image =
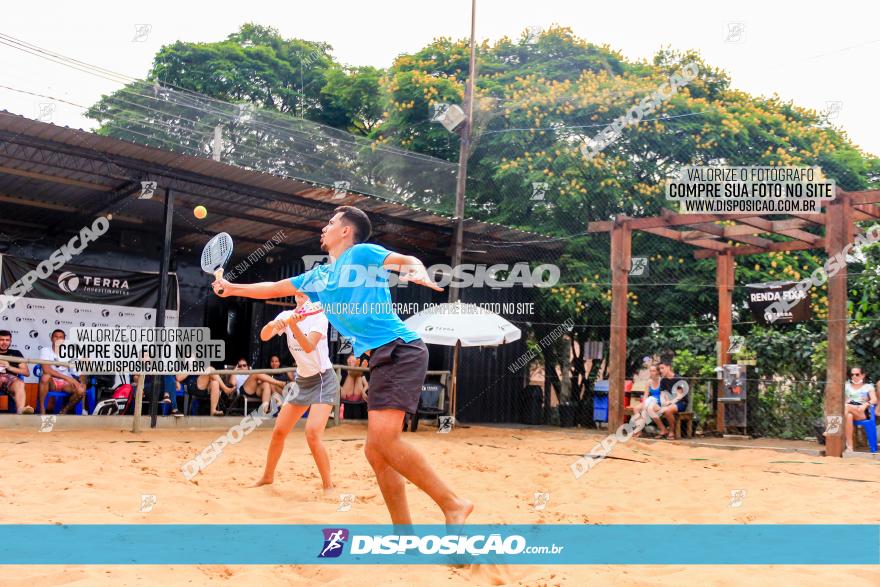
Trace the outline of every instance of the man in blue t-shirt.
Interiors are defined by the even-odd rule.
[[[388,285],[389,269],[400,273],[399,281],[423,285],[437,291],[443,291],[429,277],[423,264],[418,258],[393,252],[378,245],[365,243],[372,231],[370,220],[364,212],[352,206],[340,206],[322,230],[320,241],[322,250],[330,255],[330,263],[318,266],[303,274],[276,282],[237,284],[221,279],[212,283],[215,293],[223,297],[236,296],[258,299],[290,297],[302,291],[314,302],[320,302],[329,321],[341,334],[354,340],[355,356],[369,355],[370,387],[368,399],[368,427],[365,454],[375,473],[393,524],[412,524],[405,491],[404,477],[427,493],[441,508],[449,525],[462,524],[474,507],[469,501],[458,497],[438,476],[421,453],[400,437],[405,412],[415,413],[427,369],[428,351],[418,335],[406,327],[393,310]]]

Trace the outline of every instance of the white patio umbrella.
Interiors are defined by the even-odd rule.
[[[456,408],[458,360],[460,347],[496,346],[518,340],[521,336],[521,330],[499,315],[473,304],[466,304],[456,302],[442,304],[428,308],[405,320],[405,324],[419,335],[426,344],[435,344],[454,347],[451,392],[451,413],[455,418]]]

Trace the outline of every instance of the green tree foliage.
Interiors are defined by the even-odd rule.
[[[574,341],[607,340],[610,304],[609,240],[606,234],[586,234],[587,223],[625,214],[636,217],[660,214],[665,207],[664,180],[684,165],[707,164],[817,166],[847,191],[868,189],[880,186],[880,159],[862,152],[822,114],[774,96],[753,96],[735,88],[727,74],[705,62],[697,53],[662,49],[649,61],[630,61],[609,47],[591,44],[563,26],[479,44],[472,145],[469,155],[467,215],[557,238],[564,248],[556,263],[564,270],[558,286],[539,292],[537,322],[551,325],[575,316]],[[324,124],[369,138],[375,147],[390,145],[453,162],[458,159],[458,137],[430,119],[443,104],[463,104],[469,57],[467,41],[439,38],[414,53],[399,55],[388,68],[346,67],[334,61],[328,44],[281,37],[275,29],[249,24],[216,44],[178,42],[160,49],[148,78],[234,103],[249,103],[274,112]],[[628,331],[636,362],[652,348],[687,349],[696,357],[714,357],[716,291],[713,260],[694,260],[690,245],[636,232],[632,248],[650,257],[652,287],[631,278]],[[816,321],[797,327],[758,327],[743,308],[745,283],[802,279],[826,261],[822,252],[790,252],[737,258],[737,287],[734,291],[736,329],[755,352],[761,371],[799,380],[818,378],[816,347],[824,332],[827,315],[827,288],[813,288],[810,293]],[[168,116],[143,109],[142,96],[162,89],[134,84],[98,102],[88,113],[103,124],[99,132],[163,147],[206,150],[205,142],[193,139],[193,133],[209,134],[217,122],[197,104]],[[857,359],[880,378],[877,328],[878,263],[870,257],[864,267],[851,268],[850,293],[855,323],[851,342]],[[580,147],[691,62],[700,74],[591,160]],[[281,160],[306,165],[315,151],[288,144],[269,127],[234,133],[229,150],[248,140]],[[510,249],[511,261],[530,260],[541,254],[540,247]],[[423,205],[442,207],[440,189],[423,197]],[[534,185],[545,185],[546,198],[535,198]]]
[[[381,117],[379,83],[381,72],[372,67],[344,68],[332,58],[330,44],[282,38],[275,29],[253,24],[246,24],[225,40],[211,43],[195,43],[179,41],[161,48],[155,57],[146,81],[157,82],[156,92],[162,85],[187,90],[225,102],[247,104],[265,110],[302,118],[364,135],[372,132]],[[88,115],[104,123],[101,131],[115,136],[132,127],[137,130],[138,119],[144,116],[144,108],[139,108],[138,96],[153,88],[138,81],[95,104]],[[162,123],[170,124],[179,122],[165,113],[156,113]],[[169,128],[169,138],[178,139]]]

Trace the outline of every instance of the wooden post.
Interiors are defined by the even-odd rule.
[[[164,233],[159,275],[159,287],[156,306],[155,327],[162,329],[165,325],[165,315],[168,297],[170,257],[172,242],[172,233],[174,206],[174,192],[168,187],[165,191],[165,197],[163,213]],[[151,376],[151,404],[150,408],[151,428],[156,428],[159,398],[159,387],[162,386],[164,392],[168,393],[173,400],[176,409],[176,397],[173,389],[164,389],[164,376]]]
[[[144,383],[147,376],[143,373],[139,373],[138,382],[136,388],[136,393],[134,409],[134,416],[132,432],[135,433],[139,433],[141,426],[142,408],[144,388]]]
[[[451,390],[451,411],[453,426],[458,424],[456,411],[457,407],[457,377],[459,365],[459,354],[461,347],[461,341],[457,340],[454,348],[453,355],[452,381]]]
[[[826,435],[826,456],[841,457],[844,445],[844,420],[843,401],[846,372],[847,288],[847,268],[845,263],[840,263],[838,272],[828,280],[828,323],[827,327],[828,347],[825,398],[826,431],[832,423],[830,418],[835,417],[839,424],[835,433]],[[830,257],[839,253],[852,241],[852,210],[851,203],[847,195],[838,191],[836,200],[827,206],[826,235],[826,253]]]
[[[611,234],[611,247],[612,297],[609,358],[609,430],[614,430],[624,423],[624,403],[625,371],[627,352],[627,329],[628,275],[631,268],[631,230],[628,220],[624,215],[616,218]]]
[[[730,361],[729,353],[730,343],[730,337],[732,333],[732,297],[734,281],[734,271],[735,267],[733,257],[730,253],[716,256],[716,284],[718,292],[718,330],[717,353],[718,368]],[[716,430],[723,435],[725,431],[724,418],[724,404],[716,401]]]

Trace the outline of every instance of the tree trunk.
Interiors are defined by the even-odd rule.
[[[561,402],[571,402],[571,381],[572,377],[571,360],[571,344],[568,336],[563,336],[561,339],[561,370],[561,390],[559,400]]]

